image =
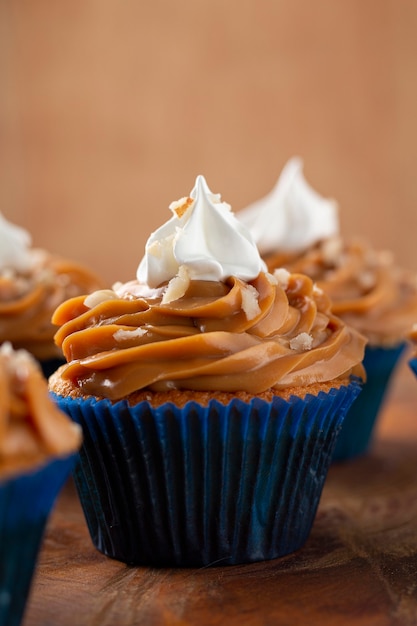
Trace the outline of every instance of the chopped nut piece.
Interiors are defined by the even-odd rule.
[[[333,265],[337,266],[342,254],[343,246],[342,239],[339,237],[333,237],[324,241],[321,248],[324,261],[328,265]]]
[[[105,289],[103,290],[98,290],[93,292],[86,297],[83,304],[89,308],[92,308],[97,305],[108,300],[112,300],[118,298],[117,294],[111,289]]]
[[[146,334],[147,330],[142,327],[138,327],[131,330],[121,329],[117,330],[112,336],[118,341],[128,340],[135,337],[140,337]]]
[[[184,295],[188,288],[190,283],[190,279],[188,270],[186,266],[182,264],[179,268],[178,274],[173,278],[169,282],[166,290],[163,296],[162,300],[162,304],[167,304],[180,298]]]
[[[169,206],[170,210],[174,212],[178,218],[181,218],[190,206],[194,203],[194,199],[190,197],[184,197],[176,201],[173,201]]]
[[[318,296],[324,295],[322,294],[324,293],[323,291],[315,282],[313,285],[313,295]]]
[[[374,273],[370,271],[367,271],[362,274],[358,276],[358,282],[361,287],[366,290],[368,290],[375,286],[375,277]]]
[[[290,340],[290,348],[294,350],[301,351],[306,351],[311,349],[313,344],[313,337],[305,332],[303,332]]]
[[[284,268],[277,268],[279,269],[275,269],[274,274],[273,274],[276,279],[279,286],[283,289],[287,289],[289,283],[290,273]]]
[[[278,283],[277,278],[272,274],[268,272],[266,272],[265,275],[267,279],[271,285],[277,285]]]
[[[246,287],[242,289],[242,308],[245,313],[247,319],[250,320],[254,319],[261,311],[259,306],[258,299],[259,295],[256,289],[251,285],[246,285]]]

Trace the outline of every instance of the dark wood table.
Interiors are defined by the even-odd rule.
[[[306,545],[295,554],[277,560],[247,565],[197,569],[175,569],[133,568],[105,557],[93,549],[72,482],[68,483],[61,494],[47,529],[24,621],[24,626],[161,626],[165,625],[292,626],[405,626],[417,624],[417,382],[404,359],[397,372],[380,418],[370,453],[360,459],[331,466],[312,532]]]

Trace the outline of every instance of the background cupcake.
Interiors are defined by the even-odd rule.
[[[253,239],[217,194],[213,195],[200,175],[190,196],[172,204],[173,217],[149,238],[136,280],[61,304],[53,319],[60,326],[55,339],[69,361],[50,378],[50,387],[59,406],[83,426],[84,442],[74,475],[93,542],[104,553],[128,563],[185,566],[241,563],[278,557],[303,546],[312,525],[336,438],[346,411],[361,388],[354,376],[362,376],[363,338],[331,313],[328,299],[306,276],[280,271],[274,276],[266,273]]]
[[[41,364],[46,377],[63,361],[62,352],[55,344],[53,338],[55,329],[51,322],[52,313],[60,302],[78,294],[93,291],[104,285],[91,271],[74,262],[59,257],[44,250],[31,247],[31,237],[27,231],[9,222],[0,214],[0,343],[10,341],[16,349],[27,349]]]
[[[330,296],[334,313],[365,336],[368,342],[365,353],[364,364],[367,375],[366,385],[346,418],[334,455],[335,460],[348,459],[365,452],[368,448],[376,419],[386,393],[392,373],[406,343],[406,337],[417,315],[417,279],[415,275],[397,266],[390,252],[374,250],[367,242],[358,239],[346,241],[339,235],[338,208],[334,201],[322,197],[310,187],[303,177],[301,160],[295,157],[287,163],[275,187],[269,195],[239,212],[238,216],[249,228],[270,271],[282,266],[293,272],[303,272],[312,278],[317,286]]]
[[[50,400],[45,380],[37,363],[30,354],[22,350],[14,351],[8,342],[0,346],[0,386],[1,390],[0,427],[0,625],[17,626],[21,621],[46,523],[57,494],[70,473],[81,438],[80,428],[69,420]]]

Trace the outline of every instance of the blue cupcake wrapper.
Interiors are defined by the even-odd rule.
[[[58,493],[71,472],[77,455],[65,458],[54,460],[35,470],[0,482],[0,626],[17,626],[21,623],[43,535],[49,515]]]
[[[124,401],[113,405],[106,400],[79,400],[53,395],[60,408],[83,427],[84,439],[74,477],[93,543],[104,554],[130,564],[161,566],[202,566],[212,564],[236,564],[275,558],[292,552],[303,546],[311,529],[336,440],[344,415],[362,387],[353,380],[349,386],[301,399],[294,397],[288,402],[277,397],[270,404],[257,398],[247,404],[235,398],[227,407],[212,399],[206,408],[192,401],[180,409],[169,403],[154,409],[145,401],[132,408]]]
[[[417,376],[417,357],[413,357],[408,361],[409,366],[415,375]]]
[[[388,390],[390,379],[405,347],[405,343],[393,348],[387,348],[375,347],[367,345],[363,362],[367,375],[367,379],[363,386],[362,392],[352,406],[347,414],[337,441],[333,457],[333,461],[343,461],[351,459],[365,453],[369,447],[379,411],[382,407],[384,399]]]

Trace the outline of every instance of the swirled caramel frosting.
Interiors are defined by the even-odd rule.
[[[10,343],[7,342],[0,347],[0,479],[36,467],[51,458],[66,456],[76,451],[81,444],[81,429],[59,410],[49,396],[47,384],[38,364],[30,354],[24,350],[14,351]]]
[[[234,393],[240,391],[254,395],[268,391],[277,392],[290,388],[303,392],[309,385],[346,382],[352,374],[364,378],[362,362],[366,340],[332,313],[328,297],[307,276],[279,270],[275,276],[262,272],[253,280],[246,282],[233,276],[224,282],[191,280],[181,296],[166,302],[163,297],[167,287],[150,289],[135,281],[84,297],[76,297],[60,305],[53,316],[53,322],[60,327],[55,336],[56,343],[62,349],[67,362],[50,379],[50,390],[61,393],[108,398],[112,401],[132,397],[140,391],[167,393],[182,390]]]
[[[103,283],[90,271],[75,262],[58,257],[39,249],[30,249],[27,253],[30,261],[22,268],[0,267],[0,343],[10,341],[16,349],[26,349],[40,361],[55,358],[62,358],[62,353],[53,338],[56,329],[51,322],[51,317],[58,304],[76,295],[88,293],[103,287]]]
[[[359,240],[344,242],[338,237],[325,240],[303,252],[290,255],[278,253],[266,255],[264,259],[270,271],[278,267],[283,267],[292,272],[302,272],[311,277],[318,287],[327,293],[332,301],[332,309],[334,313],[367,337],[370,345],[391,346],[403,342],[417,317],[417,277],[412,273],[398,267],[394,262],[392,254],[386,251],[375,251],[366,242]]]

